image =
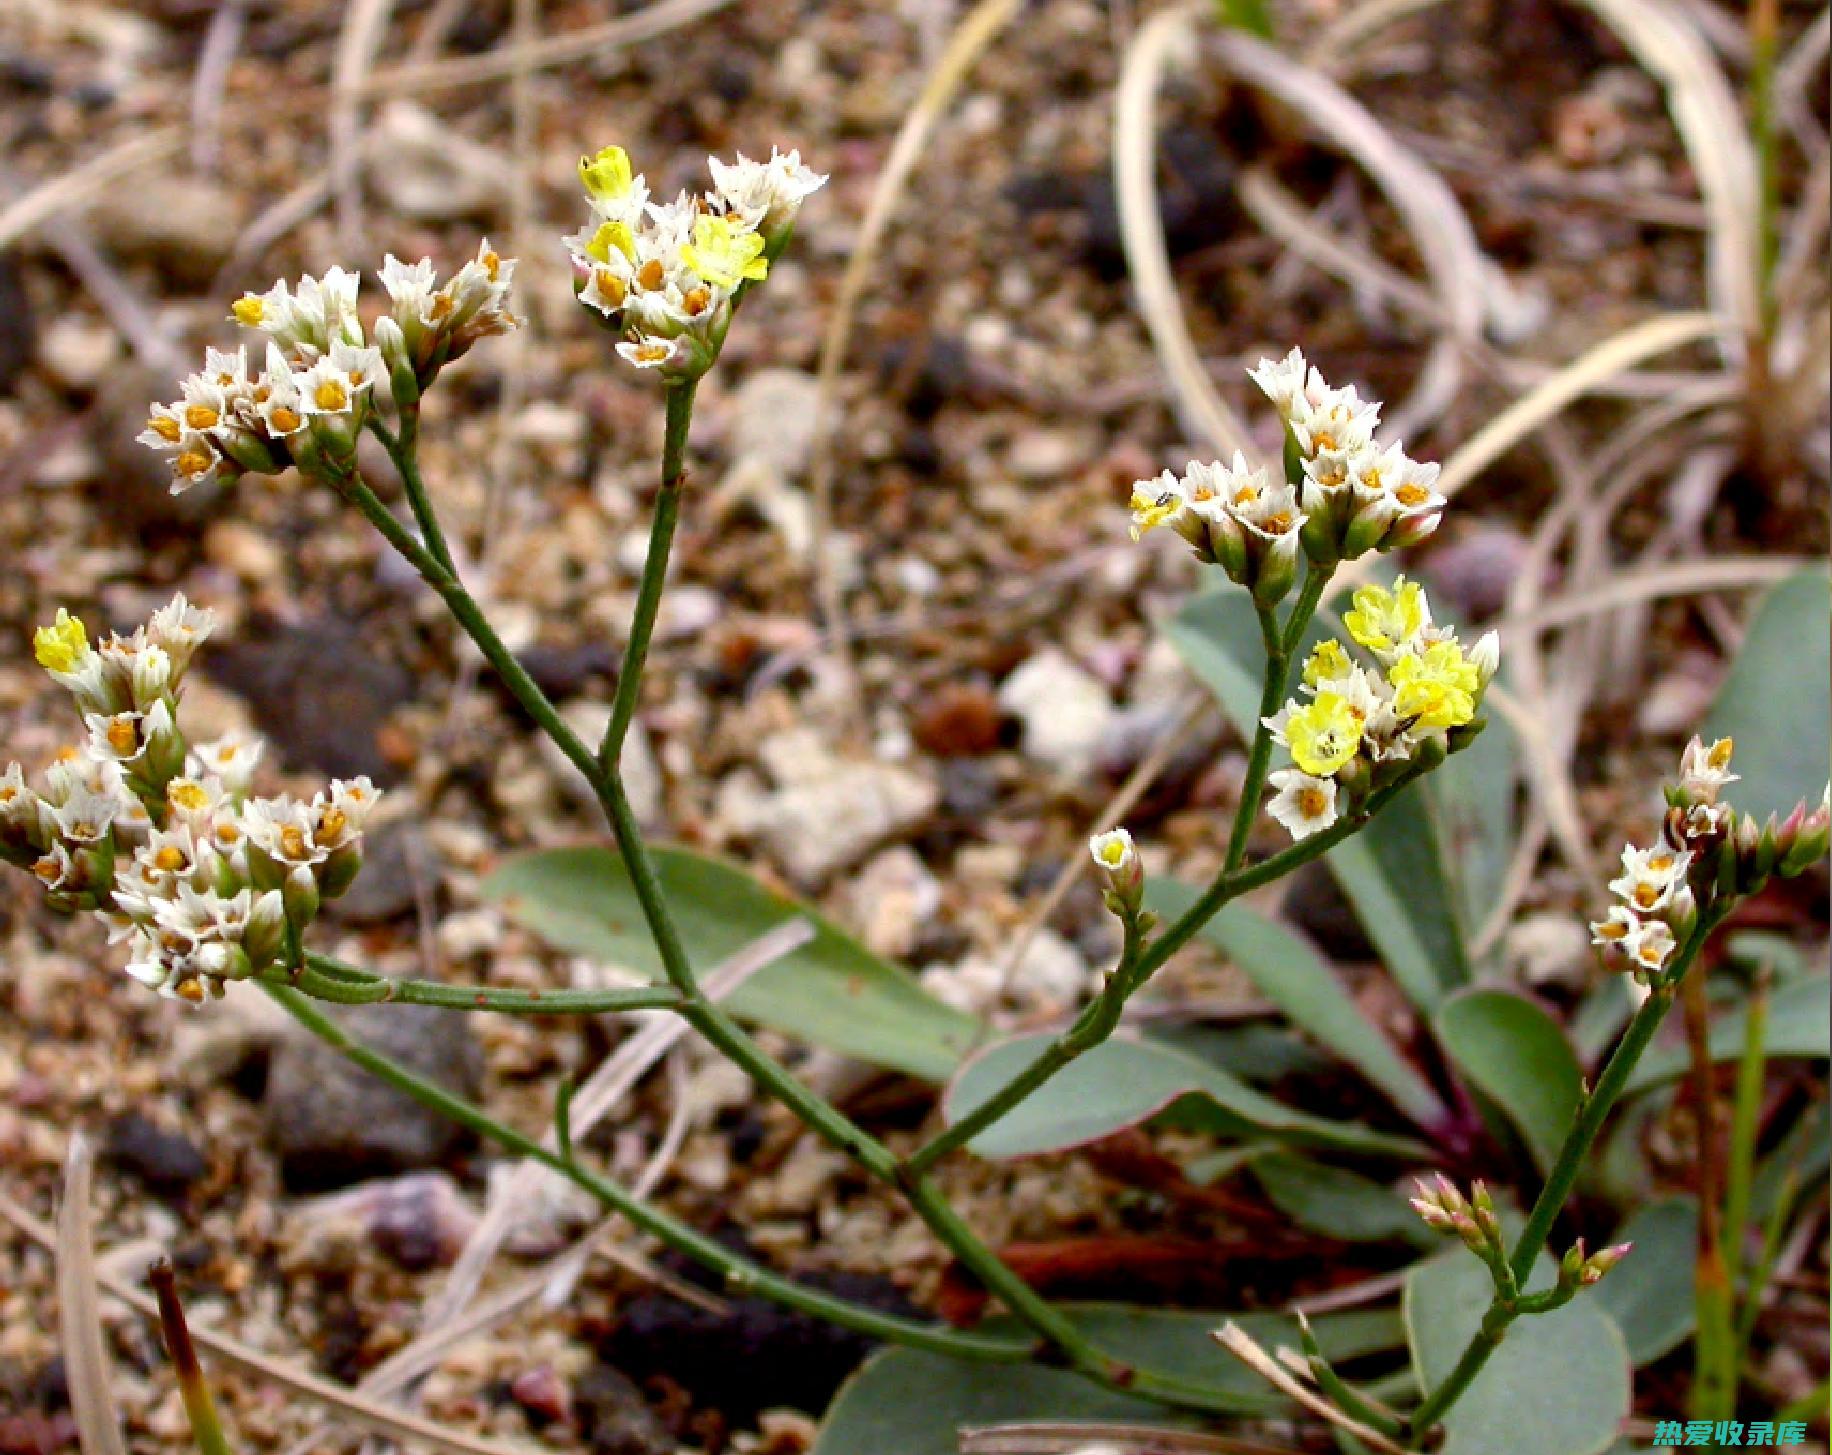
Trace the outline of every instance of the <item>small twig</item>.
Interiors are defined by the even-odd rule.
[[[1230,1321],[1211,1335],[1230,1353],[1280,1391],[1313,1413],[1385,1455],[1409,1455],[1405,1448],[1380,1432],[1349,1417],[1295,1378],[1236,1324]]]

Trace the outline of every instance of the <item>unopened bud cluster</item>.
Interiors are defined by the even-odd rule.
[[[517,323],[504,306],[514,263],[500,258],[485,240],[478,256],[440,287],[429,259],[410,266],[388,257],[379,275],[393,307],[366,333],[358,311],[359,277],[339,267],[242,297],[232,308],[232,319],[267,336],[259,365],[251,365],[245,345],[232,351],[206,350],[204,369],[184,379],[178,401],[153,406],[139,441],[167,456],[174,494],[218,480],[232,482],[244,474],[273,475],[295,465],[314,476],[347,474],[359,434],[383,390],[399,408],[412,407],[443,365],[464,353],[477,339],[507,330]]]
[[[1347,809],[1422,761],[1428,764],[1463,746],[1479,729],[1482,697],[1499,664],[1499,639],[1492,631],[1467,650],[1451,628],[1435,625],[1423,587],[1400,577],[1391,589],[1376,585],[1359,587],[1344,620],[1353,643],[1366,651],[1375,665],[1371,668],[1354,661],[1341,641],[1322,641],[1303,666],[1301,694],[1263,722],[1276,743],[1288,751],[1294,767],[1274,771],[1268,779],[1275,791],[1268,811],[1299,840],[1331,827]]]
[[[622,148],[612,146],[580,161],[578,172],[593,215],[584,229],[565,240],[577,271],[575,287],[579,301],[620,337],[616,351],[636,368],[656,370],[667,382],[683,382],[703,375],[719,355],[735,308],[751,285],[762,281],[787,245],[802,201],[827,181],[801,163],[798,152],[772,153],[767,161],[708,159],[714,188],[698,196],[682,192],[673,202],[651,203],[647,185]]]
[[[1481,1179],[1474,1182],[1467,1199],[1450,1179],[1438,1173],[1433,1184],[1419,1179],[1415,1184],[1418,1195],[1409,1201],[1424,1222],[1436,1231],[1457,1237],[1488,1266],[1506,1315],[1548,1312],[1570,1300],[1582,1288],[1596,1284],[1632,1250],[1632,1244],[1614,1245],[1588,1255],[1583,1239],[1577,1240],[1561,1261],[1555,1287],[1538,1293],[1524,1293],[1518,1288],[1509,1261],[1505,1238],[1491,1194]]]
[[[364,823],[379,795],[366,778],[334,782],[308,803],[248,794],[261,745],[237,737],[190,745],[177,719],[183,681],[194,652],[214,628],[214,617],[179,596],[129,636],[112,635],[92,645],[82,622],[63,610],[34,636],[36,660],[72,695],[86,729],[85,739],[61,753],[35,789],[15,761],[0,778],[0,858],[29,871],[44,887],[49,905],[64,913],[94,912],[107,924],[111,940],[129,943],[128,974],[162,994],[195,1003],[282,960],[288,945],[317,915],[321,902],[346,890],[361,867]]]
[[[1792,877],[1826,855],[1832,814],[1825,799],[1813,810],[1803,800],[1783,819],[1772,814],[1764,823],[1720,800],[1721,791],[1739,778],[1729,771],[1734,743],[1727,737],[1708,745],[1694,737],[1683,750],[1678,780],[1664,791],[1668,806],[1660,841],[1646,850],[1627,844],[1622,853],[1622,873],[1608,885],[1619,900],[1603,920],[1591,923],[1593,942],[1645,984],[1654,984],[1698,923],[1701,905],[1758,892],[1773,874]]]

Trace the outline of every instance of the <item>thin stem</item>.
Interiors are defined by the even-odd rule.
[[[522,1015],[584,1015],[625,1013],[638,1010],[679,1009],[682,995],[672,986],[621,987],[607,990],[524,990],[485,986],[454,985],[424,980],[369,976],[330,958],[309,952],[305,958],[306,970],[295,980],[284,971],[270,971],[262,977],[270,983],[289,984],[315,999],[344,1004],[401,1003]]]
[[[167,1350],[176,1371],[182,1403],[201,1455],[230,1455],[230,1449],[192,1339],[177,1289],[172,1263],[162,1256],[148,1269],[148,1278],[154,1291]]]
[[[1193,905],[1156,939],[1137,948],[1137,956],[1125,974],[1126,996],[1137,990],[1231,900],[1318,857],[1354,833],[1423,770],[1415,767],[1393,783],[1373,793],[1359,815],[1342,817],[1334,826],[1251,866],[1220,873]],[[994,1124],[1115,1029],[1124,1000],[1109,1006],[1106,993],[1090,1003],[1067,1030],[989,1097],[904,1160],[905,1172],[923,1172]]]
[[[690,380],[667,388],[664,444],[660,485],[652,517],[650,538],[624,656],[619,670],[611,717],[598,750],[598,762],[607,773],[618,773],[622,748],[637,706],[645,662],[667,576],[668,564],[686,479],[686,454],[697,380]]]
[[[1625,1088],[1633,1070],[1671,1008],[1677,987],[1686,975],[1720,915],[1703,914],[1671,966],[1640,1007],[1581,1108],[1512,1253],[1511,1266],[1518,1283],[1526,1285],[1536,1257],[1545,1244],[1599,1131]]]
[[[392,431],[372,412],[367,421],[369,429],[383,445],[401,477],[408,502],[429,552],[445,571],[456,580],[458,573],[446,537],[419,470],[417,448],[420,419],[420,406],[417,402],[401,408],[401,426],[398,434]]]
[[[1236,814],[1231,827],[1223,872],[1235,870],[1243,861],[1251,831],[1258,814],[1260,798],[1269,768],[1273,739],[1263,720],[1275,714],[1283,703],[1288,675],[1288,661],[1275,610],[1255,604],[1266,655],[1262,692],[1247,768],[1242,784]]]
[[[649,1235],[723,1276],[729,1290],[754,1293],[860,1333],[913,1347],[985,1362],[1017,1363],[1028,1359],[1034,1350],[1028,1341],[958,1332],[867,1309],[783,1277],[747,1259],[633,1195],[619,1185],[562,1156],[350,1036],[300,994],[284,986],[264,983],[263,989],[308,1030],[369,1073],[443,1115],[520,1156],[540,1162],[587,1191]]]
[[[1524,1287],[1600,1130],[1627,1085],[1629,1078],[1672,1006],[1676,993],[1709,934],[1726,911],[1706,911],[1632,1020],[1593,1088],[1582,1102],[1546,1182],[1515,1245],[1508,1266],[1516,1286]],[[1408,1426],[1414,1441],[1421,1439],[1466,1390],[1501,1340],[1509,1323],[1521,1310],[1518,1299],[1511,1307],[1498,1296],[1452,1372],[1414,1411]]]

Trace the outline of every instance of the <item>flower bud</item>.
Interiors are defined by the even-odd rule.
[[[347,890],[356,878],[364,862],[359,839],[332,852],[323,864],[319,884],[322,896],[327,899],[339,898]]]
[[[286,920],[284,896],[280,890],[269,890],[255,898],[243,936],[243,945],[254,970],[264,969],[279,957],[283,943]]]
[[[297,929],[302,930],[316,918],[321,904],[321,895],[311,866],[301,865],[288,872],[281,887],[286,918]]]
[[[1137,914],[1142,900],[1144,881],[1143,865],[1129,832],[1121,827],[1092,837],[1089,849],[1105,885],[1110,909],[1117,914],[1128,916]]]
[[[1587,1286],[1597,1283],[1632,1251],[1632,1242],[1606,1247],[1584,1261],[1579,1278],[1580,1283]]]
[[[380,351],[388,374],[389,386],[397,408],[410,408],[418,402],[422,387],[406,337],[399,323],[392,317],[384,316],[378,319],[374,327],[375,344]]]
[[[1790,841],[1781,846],[1778,868],[1783,877],[1794,877],[1826,855],[1832,835],[1832,803],[1823,797],[1821,804],[1810,813],[1806,813],[1804,800],[1790,819],[1794,826]]]

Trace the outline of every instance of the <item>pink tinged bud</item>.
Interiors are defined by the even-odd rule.
[[[1633,1244],[1625,1243],[1604,1248],[1584,1261],[1579,1281],[1586,1285],[1592,1285],[1598,1282],[1632,1250]]]

